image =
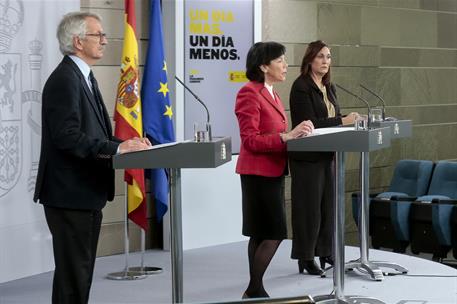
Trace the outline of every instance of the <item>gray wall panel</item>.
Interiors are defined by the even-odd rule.
[[[263,1],[264,37],[287,44],[289,68],[287,79],[284,83],[275,85],[288,109],[290,86],[298,75],[303,54],[309,42],[321,38],[330,45],[333,57],[332,80],[364,97],[373,105],[377,103],[377,99],[362,91],[358,86],[360,82],[384,96],[387,106],[387,115],[413,120],[413,138],[393,141],[391,148],[371,153],[370,191],[387,190],[396,161],[402,158],[439,160],[444,159],[457,159],[457,152],[449,142],[455,142],[457,134],[457,0],[406,0],[402,1],[384,0],[355,0],[299,1],[289,0],[279,1]],[[350,193],[358,190],[358,154],[348,153],[346,182],[347,199],[347,243],[357,244],[357,230],[352,219]],[[278,25],[278,19],[285,15],[298,20],[313,20],[313,25],[304,31],[288,30],[286,26]],[[361,103],[344,92],[337,91],[343,114],[355,110],[366,113]],[[287,20],[288,25],[299,21]],[[283,9],[271,9],[278,7],[280,2]],[[305,3],[309,10],[304,13]]]

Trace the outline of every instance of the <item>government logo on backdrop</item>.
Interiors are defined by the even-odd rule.
[[[11,43],[14,38],[23,24],[24,10],[22,1],[2,1],[0,4],[0,197],[4,195],[12,189],[17,182],[21,173],[22,157],[22,111],[21,88],[21,54],[11,50]]]
[[[25,36],[18,37],[18,33],[24,29],[26,7],[22,0],[1,0],[0,5],[0,198],[4,196],[14,188],[20,178],[26,179],[27,190],[29,193],[33,192],[37,173],[40,150],[41,128],[41,76],[43,43],[38,36],[28,40]],[[21,178],[21,174],[27,175]]]

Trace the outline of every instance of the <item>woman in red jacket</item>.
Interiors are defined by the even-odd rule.
[[[250,282],[242,298],[269,297],[263,286],[263,276],[281,241],[287,237],[284,203],[284,176],[287,172],[287,163],[286,144],[288,140],[305,136],[312,132],[313,126],[310,121],[305,121],[299,124],[291,131],[287,133],[288,125],[287,118],[280,97],[273,89],[273,83],[285,81],[287,69],[287,64],[285,60],[285,46],[275,42],[260,42],[253,45],[247,54],[246,75],[250,81],[240,89],[237,96],[235,110],[240,128],[241,146],[236,168],[236,172],[241,176],[243,221],[242,234],[250,237],[248,248]]]

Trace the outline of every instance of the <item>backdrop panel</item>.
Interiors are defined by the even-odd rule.
[[[252,0],[238,0],[234,1],[220,0],[203,1],[199,0],[185,0],[185,43],[185,83],[206,103],[210,113],[213,136],[223,135],[232,137],[232,153],[239,153],[239,133],[238,126],[234,112],[234,105],[237,92],[246,81],[245,74],[245,65],[247,52],[253,43],[254,33],[254,4]],[[206,121],[206,113],[188,92],[185,97],[185,139],[193,138],[193,123]]]
[[[80,9],[80,2],[73,0],[49,0],[45,1],[29,0],[0,0],[0,7],[0,245],[0,282],[6,281],[50,270],[53,266],[51,239],[44,217],[42,206],[34,204],[32,200],[40,152],[41,130],[41,90],[48,76],[62,58],[60,54],[56,37],[57,24],[65,13]]]

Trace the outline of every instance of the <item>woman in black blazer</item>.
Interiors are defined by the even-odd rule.
[[[290,169],[292,180],[291,190],[292,200],[292,216],[293,238],[291,258],[298,259],[299,272],[302,273],[304,269],[311,275],[320,275],[326,263],[333,264],[332,254],[333,210],[334,191],[333,164],[334,153],[330,152],[289,152]],[[300,75],[293,84],[290,95],[290,108],[293,127],[305,120],[311,120],[316,128],[330,127],[352,124],[359,114],[351,113],[345,117],[341,116],[337,100],[335,88],[330,81],[330,72],[331,56],[329,47],[323,42],[319,40],[310,43],[306,51],[302,62]],[[320,257],[320,268],[314,260],[315,255]]]

